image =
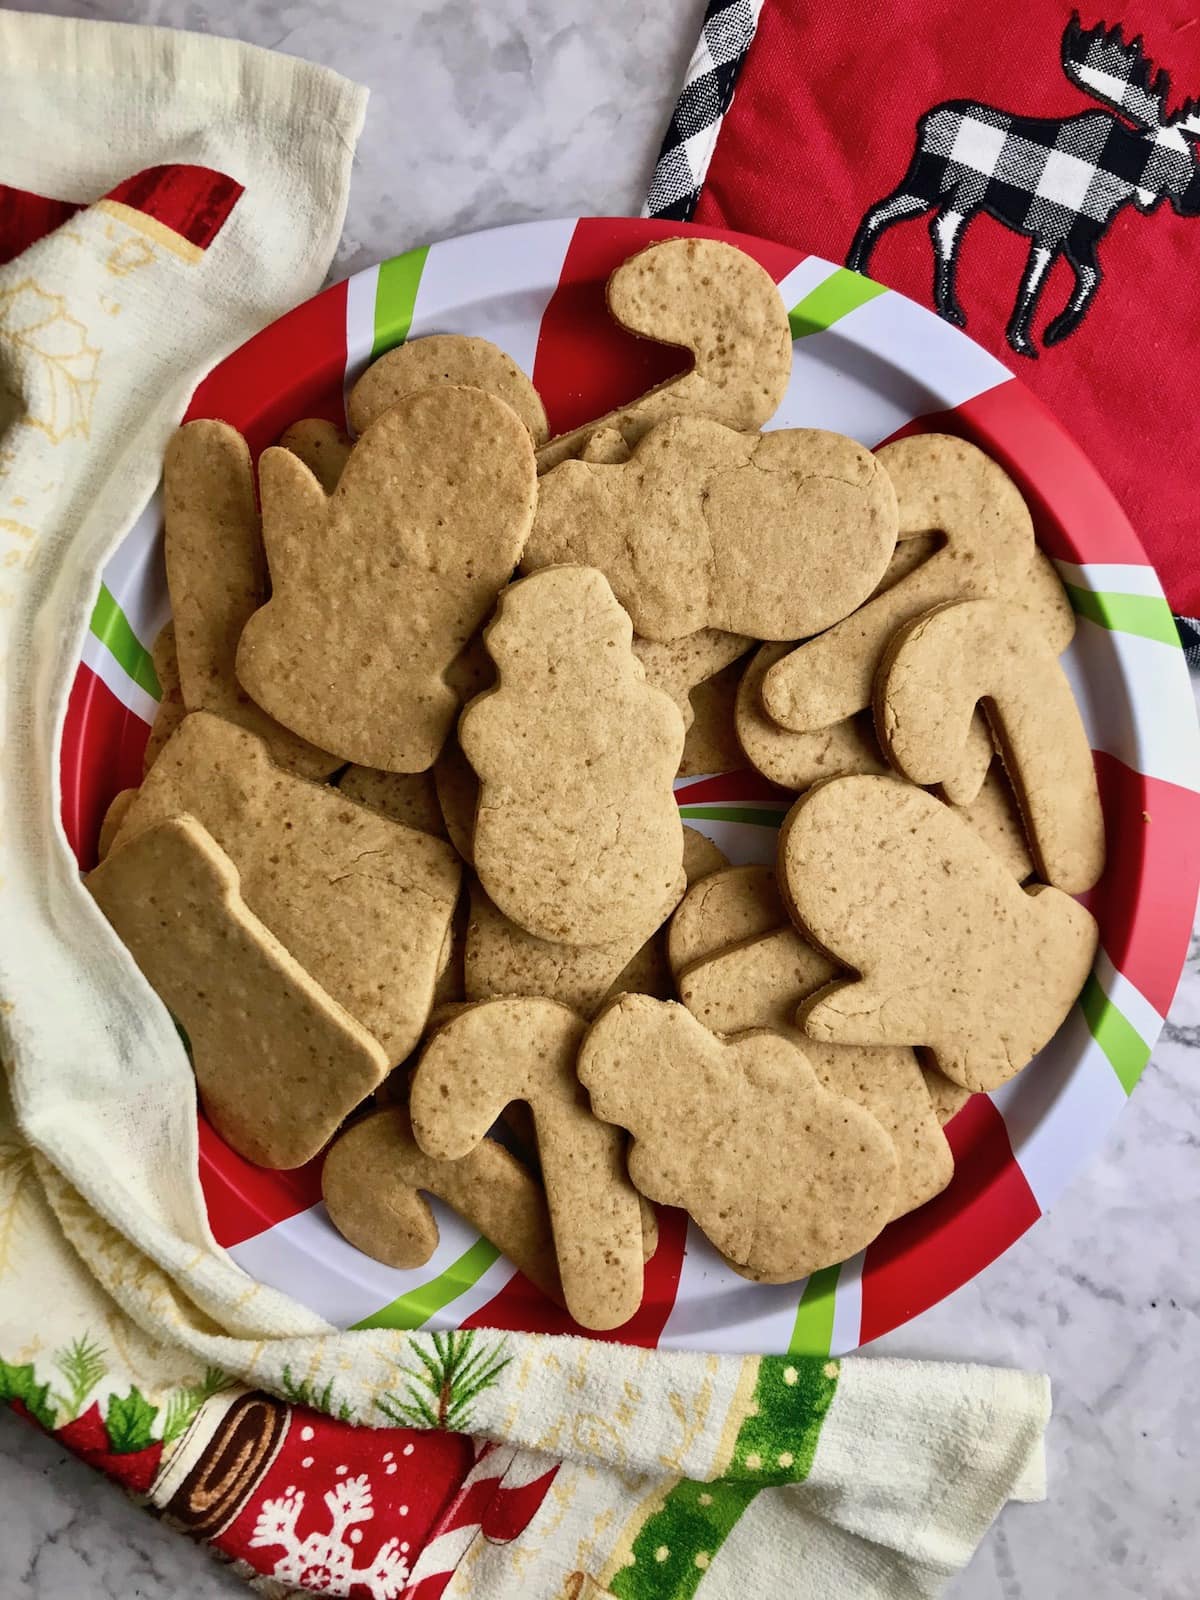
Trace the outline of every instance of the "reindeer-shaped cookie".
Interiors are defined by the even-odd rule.
[[[1054,887],[1020,888],[1001,859],[953,811],[927,792],[894,777],[856,776],[831,780],[800,797],[784,822],[779,845],[780,887],[793,919],[808,936],[860,978],[835,980],[799,1007],[798,1019],[811,1038],[837,1043],[905,1044],[928,1049],[942,1072],[970,1091],[992,1090],[1020,1071],[1057,1031],[1088,977],[1097,946],[1097,924],[1081,905]]]
[[[1020,354],[1037,356],[1029,331],[1042,287],[1056,259],[1062,255],[1076,275],[1068,305],[1047,325],[1042,339],[1049,347],[1073,333],[1085,314],[1102,280],[1096,249],[1119,210],[1129,204],[1146,214],[1167,198],[1180,216],[1200,215],[1200,173],[1194,151],[1200,136],[1200,113],[1190,101],[1173,114],[1166,108],[1171,87],[1165,71],[1153,72],[1138,39],[1126,44],[1119,27],[1083,29],[1076,14],[1064,32],[1060,56],[1068,80],[1112,110],[1089,110],[1064,118],[1023,116],[970,100],[949,101],[927,111],[917,122],[917,146],[903,182],[864,215],[847,258],[847,266],[865,273],[878,236],[895,224],[929,211],[935,212],[929,231],[935,255],[934,300],[938,313],[961,328],[967,319],[955,295],[955,272],[967,224],[982,210],[1030,240],[1029,256],[1007,329],[1008,344]]]
[[[982,703],[1018,798],[1038,871],[1048,882],[1070,893],[1084,893],[1098,882],[1105,860],[1104,824],[1090,746],[1072,691],[1055,653],[1025,611],[997,600],[969,600],[941,607],[903,627],[888,647],[875,686],[875,721],[880,740],[896,768],[915,783],[932,785],[957,764],[978,703]]]
[[[567,461],[541,478],[536,520],[524,553],[523,571],[575,560],[602,570],[641,637],[665,642],[710,627],[764,639],[793,639],[819,631],[846,616],[874,591],[895,549],[898,523],[895,492],[878,459],[851,438],[817,429],[786,429],[759,435],[739,432],[706,418],[682,416],[657,424],[640,440],[625,463]]]
[[[856,1103],[825,1092],[800,1048],[772,1032],[752,1032],[722,1041],[681,1006],[639,995],[623,995],[599,1014],[579,1054],[578,1071],[598,1116],[630,1131],[629,1172],[641,1192],[659,1203],[682,1206],[729,1261],[771,1281],[789,1281],[849,1257],[875,1238],[894,1210],[897,1176],[895,1149],[875,1118]]]
[[[551,1299],[561,1304],[562,1292],[545,1194],[540,1184],[506,1148],[486,1138],[459,1160],[441,1161],[428,1156],[416,1143],[407,1106],[393,1105],[360,1119],[339,1136],[327,1154],[322,1171],[322,1195],[332,1223],[349,1242],[374,1259],[399,1269],[413,1269],[428,1261],[439,1241],[438,1226],[421,1191],[436,1195],[477,1229]]]
[[[413,1129],[423,1152],[439,1160],[458,1160],[476,1149],[499,1114],[513,1101],[525,1101],[532,1113],[566,1305],[581,1326],[603,1329],[619,1326],[637,1311],[643,1292],[642,1220],[639,1198],[625,1171],[624,1142],[617,1130],[594,1117],[576,1075],[576,1058],[587,1024],[564,1006],[543,999],[511,998],[464,1007],[432,1035],[414,1074],[410,1101]]]
[[[607,944],[634,930],[644,940],[648,916],[665,916],[680,875],[684,837],[672,786],[683,746],[682,717],[669,696],[649,687],[631,646],[632,626],[599,571],[563,565],[514,584],[504,594],[485,639],[498,668],[499,686],[470,702],[459,723],[459,740],[481,783],[473,845],[475,870],[492,900],[513,921],[540,938],[574,944]]]
[[[272,598],[247,622],[237,651],[237,674],[256,701],[287,726],[356,764],[387,770],[420,771],[432,765],[452,724],[459,702],[443,675],[488,612],[518,559],[532,520],[537,478],[528,430],[508,407],[489,394],[459,386],[441,386],[412,393],[386,411],[361,435],[331,497],[301,460],[282,448],[267,449],[259,462],[264,536],[273,587]]]

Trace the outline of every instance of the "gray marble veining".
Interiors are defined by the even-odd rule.
[[[966,1572],[947,1591],[952,1600],[1194,1600],[1199,1593],[1200,1390],[1194,1381],[1200,1332],[1200,1234],[1193,1223],[1200,1176],[1200,941],[1196,941],[1163,1040],[1104,1151],[1043,1222],[969,1286],[875,1347],[880,1352],[941,1359],[974,1359],[1049,1370],[1056,1385],[1050,1439],[1051,1500],[1044,1506],[1009,1508]],[[627,213],[638,208],[671,100],[697,31],[703,0],[611,0],[604,8],[567,0],[241,0],[113,0],[43,5],[7,0],[10,7],[230,33],[322,62],[373,88],[335,278],[423,241],[503,222],[580,213]],[[240,1581],[123,1499],[119,1492],[5,1411],[0,1413],[0,1503],[6,1513],[0,1568],[2,1600],[209,1600],[247,1593]]]

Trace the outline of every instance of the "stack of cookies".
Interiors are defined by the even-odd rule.
[[[326,422],[298,421],[254,468],[240,435],[216,420],[182,427],[165,460],[166,554],[173,619],[154,652],[164,692],[141,787],[113,800],[88,888],[187,1037],[203,1109],[226,1142],[254,1163],[286,1169],[327,1150],[322,1181],[331,1220],[357,1247],[398,1268],[420,1267],[438,1243],[426,1191],[460,1211],[585,1328],[618,1328],[640,1305],[657,1204],[683,1206],[736,1273],[786,1283],[847,1257],[947,1185],[953,1168],[943,1126],[972,1092],[993,1090],[1027,1065],[1061,1025],[1094,962],[1097,928],[1078,900],[1103,871],[1104,830],[1088,741],[1059,657],[1073,635],[1073,614],[1014,483],[969,442],[926,433],[872,451],[814,428],[764,431],[789,384],[791,331],[773,280],[732,245],[689,238],[653,244],[612,274],[608,305],[626,330],[691,352],[691,369],[596,422],[552,440],[533,385],[502,351],[480,339],[438,335],[393,349],[358,378],[347,404],[355,442]],[[682,825],[672,786],[680,774],[749,766],[793,797],[773,866],[731,866],[711,842]]]

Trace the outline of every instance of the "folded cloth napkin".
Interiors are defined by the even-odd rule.
[[[1200,666],[1200,568],[1195,553],[1194,371],[1200,340],[1200,303],[1184,292],[1200,243],[1200,111],[1200,35],[1189,0],[1130,0],[1077,13],[1058,0],[1007,7],[965,7],[953,0],[840,0],[818,7],[792,0],[712,0],[651,184],[647,213],[757,233],[843,264],[936,308],[1007,364],[1069,426],[1117,493],[1156,566],[1193,667]]]
[[[80,886],[59,816],[58,755],[67,700],[96,602],[99,570],[153,493],[165,442],[199,377],[224,352],[320,285],[340,229],[365,96],[329,72],[221,40],[0,13],[0,185],[0,650],[6,663],[0,848],[0,1015],[9,1086],[0,1085],[0,1397],[186,1530],[277,1585],[333,1595],[664,1595],[929,1596],[964,1562],[1006,1499],[1041,1497],[1047,1382],[1023,1373],[812,1356],[717,1357],[493,1330],[343,1332],[247,1276],[213,1240],[197,1178],[197,1117],[192,1076],[172,1023]]]

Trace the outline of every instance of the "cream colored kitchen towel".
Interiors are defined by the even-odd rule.
[[[1048,1397],[1044,1379],[983,1369],[649,1352],[613,1344],[507,1334],[339,1333],[288,1299],[251,1281],[212,1240],[199,1187],[194,1083],[174,1025],[82,888],[60,824],[58,753],[65,709],[103,564],[154,491],[165,443],[198,379],[220,356],[321,284],[339,233],[365,95],[328,71],[217,39],[0,12],[0,358],[0,727],[0,1021],[12,1095],[0,1110],[0,1395],[174,1516],[196,1491],[194,1466],[230,1409],[255,1386],[292,1399],[279,1429],[313,1433],[302,1403],[372,1427],[352,1448],[378,1448],[378,1486],[366,1471],[326,1490],[329,1528],[301,1536],[304,1489],[238,1480],[238,1493],[265,1495],[256,1514],[205,1533],[250,1570],[332,1594],[358,1583],[387,1600],[419,1580],[451,1592],[677,1594],[930,1595],[965,1561],[1006,1498],[1038,1494]],[[478,1444],[479,1469],[498,1460],[525,1485],[551,1480],[516,1538],[462,1511],[420,1550],[379,1526],[377,1563],[364,1578],[362,1532],[397,1469],[388,1435],[409,1422],[505,1441],[502,1459]],[[332,1474],[347,1468],[328,1453],[297,1457]]]

